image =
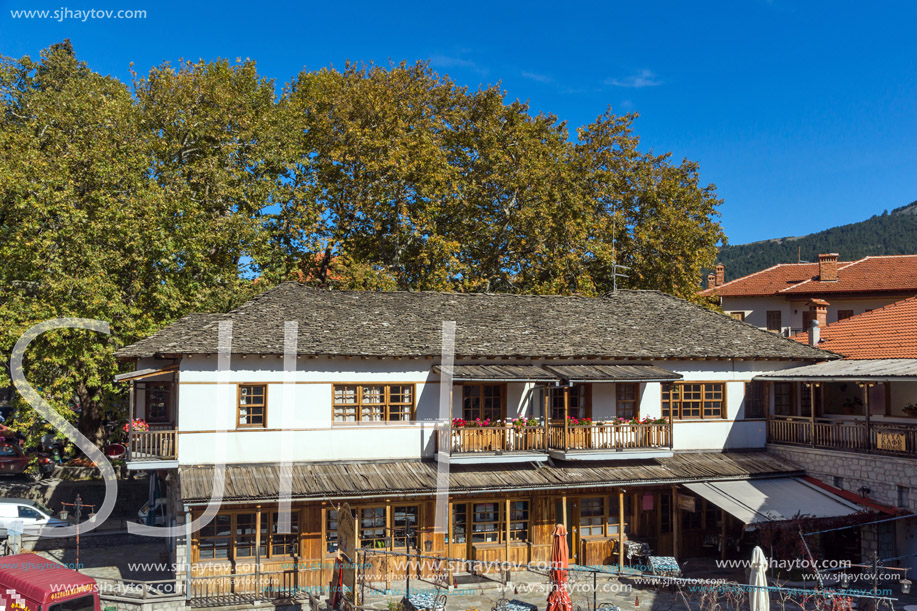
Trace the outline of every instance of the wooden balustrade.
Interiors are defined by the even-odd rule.
[[[144,431],[132,430],[129,435],[129,460],[157,459],[176,459],[176,453],[177,431],[169,429],[158,429],[156,430]]]
[[[562,424],[551,424],[550,428],[549,445],[550,449],[575,450],[614,450],[668,448],[672,446],[671,429],[668,422],[662,423],[645,423],[633,424],[623,423],[594,423],[588,426],[569,426],[565,428]]]
[[[542,452],[546,449],[545,426],[505,426],[475,427],[452,427],[451,432],[451,440],[448,446],[453,454],[460,453],[489,452]],[[448,434],[448,430],[444,430],[443,435]]]
[[[917,427],[912,425],[860,420],[818,419],[772,416],[768,424],[767,439],[769,443],[807,446],[853,452],[864,452],[903,455],[917,455]]]
[[[551,423],[548,427],[543,425],[528,427],[498,426],[486,427],[454,427],[450,430],[444,428],[440,433],[440,447],[449,447],[452,454],[484,452],[544,452],[548,449],[573,450],[614,450],[668,448],[672,446],[671,429],[668,423],[623,424],[615,423],[595,423],[589,426],[570,426],[565,429],[562,424]]]

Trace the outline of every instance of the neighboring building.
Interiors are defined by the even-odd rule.
[[[716,272],[708,276],[707,288],[699,294],[718,299],[723,310],[731,316],[763,329],[789,336],[807,330],[810,321],[816,317],[818,306],[824,308],[825,323],[831,323],[875,309],[917,294],[917,255],[873,256],[850,262],[838,262],[838,254],[820,254],[818,263],[779,264],[764,270],[727,282],[723,264],[717,265]]]
[[[917,511],[917,347],[917,298],[910,298],[887,306],[794,337],[800,343],[810,343],[847,357],[843,360],[761,375],[756,379],[768,382],[773,408],[769,416],[768,435],[769,451],[803,466],[809,474],[908,514]],[[881,559],[917,554],[917,520],[905,519],[895,522],[887,522],[872,528],[863,539],[864,556],[869,557],[876,548]],[[917,560],[913,556],[906,559],[912,569],[917,571]]]
[[[134,415],[150,423],[152,431],[131,434],[129,468],[166,473],[175,521],[198,518],[213,494],[213,473],[226,461],[223,506],[213,522],[192,534],[190,551],[178,546],[178,559],[193,561],[192,592],[221,593],[212,576],[246,570],[258,555],[262,573],[291,575],[300,586],[327,586],[338,543],[338,511],[345,500],[356,512],[358,546],[381,552],[419,551],[428,555],[483,561],[547,562],[554,523],[568,524],[570,555],[581,564],[612,564],[623,559],[622,539],[640,539],[661,555],[722,554],[752,524],[807,513],[823,516],[850,515],[861,507],[803,479],[801,467],[765,453],[766,416],[773,408],[757,375],[837,358],[656,291],[620,291],[600,298],[415,292],[354,292],[318,290],[287,282],[226,314],[190,316],[117,353],[120,359],[136,362],[137,371],[118,377],[130,383]],[[278,532],[278,502],[283,459],[292,460],[292,535]],[[456,321],[453,385],[442,390],[442,321]],[[434,531],[438,469],[449,462],[448,516],[442,532]],[[525,418],[530,426],[449,426],[450,420]],[[232,325],[231,359],[219,373],[219,328]],[[295,321],[299,333],[285,341],[286,321]],[[440,397],[448,407],[441,418]]]

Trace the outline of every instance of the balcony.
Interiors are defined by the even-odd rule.
[[[552,423],[549,429],[549,454],[555,458],[571,460],[634,459],[672,456],[672,428],[670,422],[645,423],[629,423],[607,422],[594,424],[587,426],[566,426]]]
[[[135,470],[157,468],[170,468],[177,467],[177,431],[169,428],[152,428],[148,431],[131,430],[129,434],[128,444],[128,469]]]
[[[910,457],[917,456],[917,426],[906,424],[859,420],[850,420],[772,416],[768,424],[767,442],[777,444],[792,445],[859,453],[870,453]]]
[[[491,463],[522,462],[538,462],[547,460],[547,428],[541,424],[537,426],[516,426],[508,425],[481,427],[451,427],[440,430],[439,441],[439,448],[443,450],[448,449],[451,461],[459,464],[487,462]]]
[[[439,431],[439,449],[447,449],[452,463],[542,462],[551,457],[568,460],[638,459],[672,455],[672,430],[669,422],[658,423],[620,424],[608,422],[582,426],[569,426],[553,423],[530,426],[450,427]]]

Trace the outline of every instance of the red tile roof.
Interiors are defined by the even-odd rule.
[[[844,355],[850,359],[860,359],[917,358],[917,297],[912,297],[826,326],[820,330],[820,348]],[[807,333],[801,333],[792,337],[801,343],[807,343],[808,337]]]
[[[838,281],[822,282],[818,279],[819,263],[780,264],[726,283],[714,288],[701,291],[700,295],[741,296],[784,295],[793,296],[851,293],[874,293],[917,292],[917,255],[897,255],[893,256],[872,256],[851,262],[838,262]]]

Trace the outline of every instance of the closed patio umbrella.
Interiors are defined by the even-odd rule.
[[[551,564],[551,590],[547,599],[548,603],[547,611],[572,611],[572,603],[567,588],[568,574],[567,576],[568,560],[567,531],[563,524],[557,524],[553,533]]]
[[[750,575],[749,602],[750,611],[769,611],[770,607],[769,594],[767,588],[767,584],[766,571],[768,564],[763,552],[760,547],[756,546],[753,551]]]

